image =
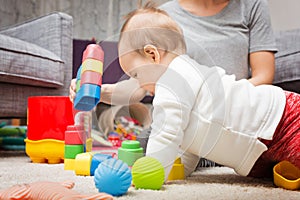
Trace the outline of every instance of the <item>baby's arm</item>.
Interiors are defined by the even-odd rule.
[[[146,91],[140,87],[139,83],[136,79],[132,78],[129,78],[131,79],[121,81],[117,83],[113,84],[106,84],[102,85],[101,98],[101,102],[113,105],[127,105],[140,102],[145,96],[146,95]]]
[[[134,103],[137,103],[142,100],[145,96],[146,92],[144,89],[140,88],[138,81],[135,79],[131,78],[131,79],[121,81],[117,83],[113,84],[103,84],[101,87],[101,102],[106,103],[112,105],[126,105]],[[69,96],[72,103],[74,99],[76,94],[76,79],[72,79],[69,89]]]
[[[183,130],[181,127],[182,122],[181,114],[181,110],[177,107],[180,105],[175,105],[171,102],[166,102],[163,106],[162,104],[158,105],[154,105],[153,114],[153,122],[151,126],[152,128],[150,136],[148,142],[147,146],[146,155],[157,159],[163,165],[165,172],[165,181],[167,180],[169,173],[178,154],[179,149],[179,145],[181,144],[183,136]]]
[[[186,151],[180,150],[181,151],[178,156],[181,157],[181,161],[184,166],[184,171],[185,177],[190,176],[195,170],[197,166],[200,159],[200,157],[191,153],[190,153]]]
[[[151,126],[152,128],[150,136],[148,142],[147,146],[146,155],[157,159],[163,165],[165,172],[165,182],[167,179],[170,171],[177,156],[179,152],[179,148],[183,140],[184,136],[184,131],[189,121],[190,112],[193,104],[194,98],[181,98],[180,93],[176,92],[176,88],[172,88],[156,87],[156,92],[155,97],[153,101],[153,121]]]

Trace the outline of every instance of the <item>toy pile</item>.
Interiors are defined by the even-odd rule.
[[[24,139],[26,138],[27,128],[26,126],[18,126],[6,125],[5,121],[0,124],[0,147],[1,149],[10,150],[25,150],[25,144]]]
[[[114,120],[114,131],[110,132],[108,135],[108,140],[116,147],[120,147],[123,140],[136,140],[137,136],[142,132],[143,128],[143,127],[139,122],[139,121],[135,119],[128,116],[120,116]]]

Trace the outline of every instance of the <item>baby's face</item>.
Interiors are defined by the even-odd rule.
[[[154,63],[151,59],[146,57],[135,51],[131,51],[133,52],[126,53],[122,55],[119,55],[119,58],[120,64],[124,72],[131,77],[136,79],[139,81],[140,87],[144,89],[150,93],[150,94],[154,95],[155,91],[155,85],[157,81],[160,77],[162,73],[159,64]]]

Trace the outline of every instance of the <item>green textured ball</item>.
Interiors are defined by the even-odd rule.
[[[150,157],[144,157],[140,158],[133,164],[132,169],[132,179],[133,183],[137,189],[150,189],[157,190],[161,189],[162,186],[164,182],[165,172],[164,174],[164,169],[162,165],[157,159]]]

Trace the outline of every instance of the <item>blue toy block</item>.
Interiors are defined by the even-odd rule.
[[[75,102],[74,100],[74,105],[75,109],[83,111],[89,111],[93,109],[98,103],[100,101],[101,87],[97,85],[91,84],[82,84],[80,88],[76,95]]]
[[[90,175],[93,176],[94,176],[94,173],[100,163],[102,163],[104,160],[112,158],[112,156],[107,154],[102,154],[96,153],[98,154],[94,154],[92,158],[90,170]]]

